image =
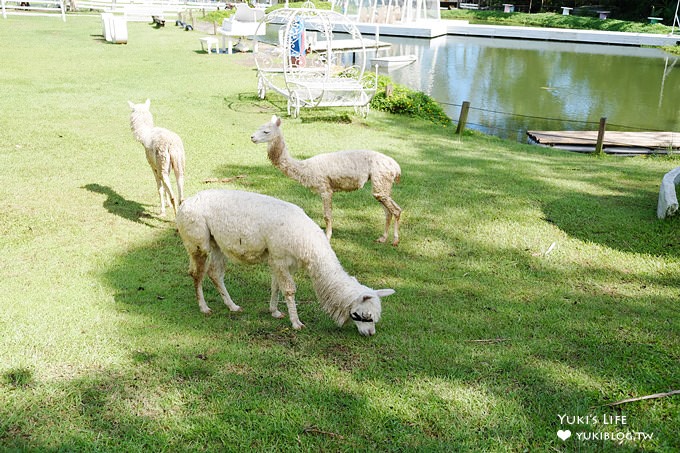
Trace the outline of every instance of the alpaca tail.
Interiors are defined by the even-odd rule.
[[[176,176],[180,175],[184,175],[185,169],[185,156],[183,152],[175,156],[175,158],[171,159],[171,164],[174,172]]]
[[[180,152],[171,155],[171,165],[173,169],[175,176],[177,184],[178,190],[178,205],[181,205],[184,200],[184,185],[185,163],[185,156],[184,152],[183,147],[180,147]]]

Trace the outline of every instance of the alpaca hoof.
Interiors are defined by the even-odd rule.
[[[231,307],[229,307],[230,311],[235,312],[239,312],[243,311],[242,307],[238,306],[239,305],[235,305]]]
[[[298,321],[299,322],[293,322],[292,325],[293,329],[296,330],[300,330],[304,328],[305,326],[302,322]]]
[[[377,243],[384,243],[386,241],[387,237],[388,236],[382,236],[377,239],[376,240]]]
[[[277,319],[281,319],[285,317],[285,315],[281,312],[277,310],[277,311],[271,313],[273,317]]]
[[[203,308],[200,309],[203,314],[207,316],[210,316],[212,314],[212,310],[210,308],[206,307],[205,309]]]
[[[394,239],[392,243],[392,246],[396,247],[397,245],[398,247],[399,241],[398,237],[397,239]]]

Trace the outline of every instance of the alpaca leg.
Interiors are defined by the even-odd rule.
[[[397,246],[399,242],[399,228],[400,218],[402,210],[396,202],[389,196],[387,199],[387,207],[390,211],[394,219],[394,228],[392,245]]]
[[[388,236],[389,231],[389,227],[392,220],[392,215],[389,209],[383,203],[382,205],[383,209],[385,213],[386,218],[384,230],[383,235],[381,235],[377,240],[376,238],[376,242],[380,243],[384,243],[386,240]]]
[[[272,268],[273,273],[278,282],[278,286],[284,296],[285,301],[288,309],[290,319],[293,329],[298,330],[302,329],[304,325],[299,319],[295,300],[296,286],[289,270],[285,265],[274,265]]]
[[[377,239],[377,242],[385,242],[387,238],[390,224],[393,216],[394,220],[394,232],[392,244],[394,246],[398,245],[399,241],[399,223],[402,210],[390,196],[378,195],[374,194],[374,196],[383,206],[386,216],[386,221],[384,233],[381,237]]]
[[[165,195],[163,183],[161,178],[156,169],[153,169],[154,176],[156,181],[157,189],[159,195],[160,201],[160,216],[166,216],[165,203]]]
[[[178,205],[175,198],[170,182],[169,173],[168,171],[162,171],[162,184],[170,199],[170,202],[174,210],[175,215],[176,214]]]
[[[194,281],[196,297],[199,305],[200,311],[206,315],[211,314],[211,310],[206,303],[204,297],[202,285],[203,280],[207,271],[207,261],[210,259],[208,253],[199,249],[190,254],[190,268],[189,272]]]
[[[394,219],[394,227],[393,240],[392,245],[397,246],[399,242],[399,231],[400,217],[403,210],[390,198],[395,208],[395,211],[393,211]]]
[[[332,197],[333,193],[332,192],[328,193],[322,193],[321,196],[323,204],[324,215],[325,229],[326,235],[328,240],[330,241],[332,234]]]
[[[184,200],[184,175],[179,173],[176,177],[178,193],[178,207]]]
[[[225,257],[219,248],[213,244],[211,253],[210,262],[208,268],[208,275],[220,294],[226,306],[232,311],[242,311],[242,308],[234,303],[229,294],[224,283],[225,269]]]
[[[271,293],[270,306],[270,312],[274,318],[280,319],[286,316],[278,310],[278,301],[279,303],[278,292],[279,291],[278,282],[276,276],[272,273]]]

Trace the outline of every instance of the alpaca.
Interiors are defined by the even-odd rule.
[[[251,136],[253,143],[268,143],[268,159],[285,174],[320,195],[323,203],[324,217],[326,228],[326,236],[330,240],[332,233],[332,196],[335,191],[352,191],[362,188],[369,178],[372,183],[372,195],[382,204],[386,217],[384,233],[376,242],[386,242],[390,224],[394,217],[394,229],[392,245],[396,246],[399,242],[399,221],[402,210],[391,197],[393,183],[399,182],[401,171],[399,164],[392,158],[378,152],[369,150],[355,150],[341,151],[317,155],[305,160],[297,160],[289,155],[281,130],[281,119],[274,115],[270,122],[266,123]]]
[[[375,325],[381,318],[381,298],[395,293],[392,289],[372,289],[361,284],[344,270],[320,227],[296,205],[268,196],[244,191],[220,189],[208,189],[190,197],[181,204],[176,219],[179,233],[190,259],[190,270],[200,311],[205,314],[212,313],[203,296],[202,281],[207,273],[230,311],[241,311],[240,307],[233,302],[225,286],[225,258],[237,263],[252,264],[267,261],[272,274],[271,285],[270,314],[277,319],[285,316],[278,310],[279,292],[284,297],[292,327],[297,330],[305,327],[298,317],[295,299],[296,287],[293,276],[297,268],[304,268],[310,277],[317,297],[324,311],[341,327],[351,318],[363,336],[375,335]]]
[[[150,111],[150,102],[148,98],[144,104],[135,104],[130,101],[128,103],[131,109],[130,124],[135,139],[142,143],[146,151],[146,157],[155,177],[161,205],[160,215],[165,216],[165,192],[167,191],[173,209],[176,215],[179,204],[184,200],[184,180],[185,156],[183,142],[177,134],[164,128],[154,127],[153,117]],[[171,166],[176,179],[179,202],[175,197],[171,187],[169,175]]]

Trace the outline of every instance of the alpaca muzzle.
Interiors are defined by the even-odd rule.
[[[350,318],[354,321],[357,328],[359,332],[362,336],[372,336],[376,333],[375,323],[371,317],[358,314],[359,313],[351,313]]]

